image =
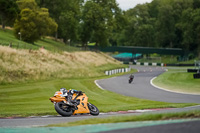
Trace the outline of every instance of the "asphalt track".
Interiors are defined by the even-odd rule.
[[[9,118],[0,118],[0,129],[3,128],[17,128],[38,127],[45,126],[50,124],[54,124],[68,122],[72,122],[86,119],[95,118],[104,118],[112,116],[125,116],[147,114],[167,113],[174,113],[186,111],[196,110],[200,110],[200,105],[196,106],[194,106],[190,107],[169,109],[153,110],[138,110],[125,112],[116,112],[104,113],[100,113],[100,115],[96,116],[86,115],[88,114],[81,115],[77,115],[69,117],[54,116],[47,116],[35,117],[17,118],[7,117]]]
[[[200,126],[200,120],[196,121],[192,121],[191,119],[191,121],[175,123],[162,124],[154,125],[145,126],[133,128],[122,129],[118,130],[104,131],[99,133],[123,133],[121,132],[126,133],[199,133],[200,128],[199,124]]]
[[[125,95],[135,97],[152,100],[157,101],[161,101],[175,103],[200,103],[200,96],[198,95],[183,94],[170,92],[156,88],[150,84],[151,79],[166,71],[161,67],[154,67],[134,66],[130,66],[136,69],[138,69],[138,73],[134,74],[136,75],[132,84],[128,84],[128,76],[130,75],[125,75],[113,78],[100,80],[96,82],[101,88]],[[0,119],[0,131],[5,132],[21,132],[23,131],[31,133],[31,132],[64,132],[68,131],[71,132],[75,131],[80,132],[89,132],[85,127],[80,127],[78,130],[78,127],[70,128],[30,128],[31,127],[46,126],[44,125],[59,123],[76,121],[91,118],[101,118],[110,116],[129,115],[139,115],[147,113],[162,113],[179,112],[193,110],[200,110],[200,106],[195,106],[193,107],[182,108],[174,109],[170,109],[155,111],[135,113],[137,112],[130,113],[114,114],[100,114],[99,116],[83,115],[74,116],[70,117],[50,116],[37,117],[19,118],[12,118]],[[134,129],[130,127],[114,130],[115,128],[111,130],[103,130],[109,133],[116,132],[114,133],[121,132],[136,132],[140,133],[145,132],[154,133],[161,131],[166,132],[177,131],[177,133],[180,131],[183,133],[190,131],[191,133],[199,131],[199,120],[195,121],[192,121],[177,123],[170,124],[171,122],[167,124],[159,124],[152,126],[147,126],[135,128]],[[93,128],[93,126],[86,127],[89,129]],[[104,131],[99,129],[97,132]],[[104,125],[96,125],[102,127]],[[184,125],[192,125],[188,127]],[[184,129],[185,126],[185,131],[180,129]],[[116,128],[116,125],[112,126]],[[28,126],[29,128],[23,128]]]
[[[134,79],[132,83],[130,84],[128,83],[129,75],[125,75],[117,77],[106,79],[99,80],[96,82],[101,88],[127,96],[135,97],[156,101],[160,101],[174,103],[200,103],[200,95],[186,94],[184,94],[172,92],[157,88],[151,85],[151,80],[155,77],[156,77],[166,71],[166,67],[158,67],[140,66],[129,66],[131,67],[138,70],[138,72],[134,74]]]

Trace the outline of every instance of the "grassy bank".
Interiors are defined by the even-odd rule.
[[[16,82],[25,82],[30,80],[33,81],[50,79],[59,78],[75,78],[92,77],[96,77],[104,75],[104,71],[107,70],[122,67],[126,67],[126,66],[117,61],[103,53],[89,52],[90,51],[84,52],[69,52],[55,53],[44,49],[36,50],[18,50],[8,47],[4,46],[0,46],[0,84],[4,84]]]
[[[186,93],[196,94],[200,94],[200,79],[194,79],[193,77],[193,73],[189,73],[187,72],[187,68],[183,69],[170,69],[166,72],[161,75],[160,75],[155,79],[153,81],[154,84],[158,86],[172,91]]]
[[[65,44],[61,41],[57,40],[57,41],[54,39],[49,37],[43,38],[35,42],[34,43],[34,44],[21,41],[16,38],[15,37],[12,29],[9,28],[9,29],[4,30],[0,29],[0,45],[5,46],[13,45],[12,46],[13,48],[20,49],[28,49],[37,50],[43,47],[48,50],[53,52],[66,51],[78,51],[81,49],[74,47],[70,47],[70,46]]]
[[[68,127],[82,125],[95,124],[112,123],[127,122],[144,121],[149,121],[164,120],[181,119],[185,119],[190,118],[188,119],[197,118],[195,119],[200,118],[200,111],[188,111],[190,112],[173,113],[155,114],[148,114],[136,116],[137,115],[121,116],[116,117],[116,116],[105,118],[95,118],[84,120],[73,122],[58,124],[48,125],[48,127]]]
[[[123,96],[109,91],[99,89],[94,82],[95,78],[84,78],[80,79],[61,79],[31,83],[24,83],[12,85],[0,85],[0,106],[1,104],[0,113],[0,117],[11,116],[19,116],[42,115],[57,115],[53,105],[48,98],[54,95],[55,91],[59,90],[59,88],[63,87],[85,91],[89,98],[89,101],[95,105],[99,108],[100,112],[116,111],[123,110],[130,110],[141,109],[154,108],[183,107],[191,105],[196,105],[194,104],[178,104],[159,102],[130,97]],[[101,77],[104,78],[106,77]]]

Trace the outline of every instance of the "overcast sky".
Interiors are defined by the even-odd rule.
[[[119,5],[119,6],[122,10],[126,10],[134,7],[138,4],[143,4],[147,2],[148,3],[149,3],[153,0],[116,0]]]

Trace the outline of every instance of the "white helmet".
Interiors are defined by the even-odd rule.
[[[67,92],[66,88],[62,88],[61,87],[60,92],[62,92],[62,95],[63,97],[68,95]]]
[[[60,91],[62,92],[66,92],[67,91],[66,88],[61,88]]]

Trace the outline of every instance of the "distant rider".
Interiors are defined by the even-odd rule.
[[[132,73],[129,77],[131,81],[134,79],[134,75]]]
[[[132,73],[129,77],[130,79],[134,79],[134,75]]]
[[[73,102],[72,97],[74,93],[81,94],[82,92],[83,91],[78,91],[73,89],[67,90],[65,89],[67,88],[62,88],[61,87],[60,92],[62,92],[62,96],[67,98],[68,103],[67,104],[71,106],[73,106],[75,105],[71,102]]]

